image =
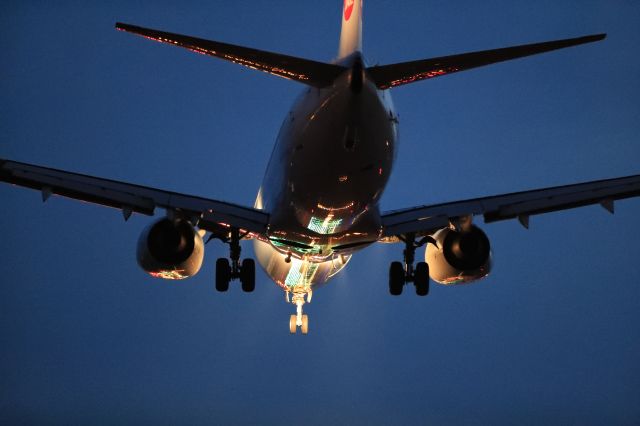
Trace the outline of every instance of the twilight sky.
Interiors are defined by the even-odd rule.
[[[387,295],[388,263],[401,259],[402,246],[378,245],[356,254],[345,271],[318,292],[305,308],[311,319],[309,336],[288,334],[290,307],[278,287],[260,270],[254,294],[243,294],[237,284],[225,295],[213,289],[214,260],[228,251],[221,243],[210,243],[200,275],[181,283],[148,278],[135,264],[137,235],[152,219],[136,214],[125,224],[119,211],[54,197],[43,205],[39,193],[0,184],[0,424],[52,424],[338,424],[638,424],[640,418],[640,262],[638,258],[640,199],[620,201],[613,217],[598,206],[534,217],[528,232],[515,221],[484,225],[494,250],[494,271],[488,279],[467,287],[445,288],[434,285],[428,298],[418,298],[410,290],[397,299]],[[150,2],[9,1],[0,11],[0,35],[3,47],[0,71],[0,157],[219,199],[252,206],[280,123],[302,85],[113,30],[117,21],[327,61],[336,55],[342,1]],[[538,1],[366,1],[364,11],[364,51],[371,65],[606,32],[606,41],[403,86],[392,91],[400,117],[401,150],[381,206],[385,210],[640,173],[640,2],[626,0]]]

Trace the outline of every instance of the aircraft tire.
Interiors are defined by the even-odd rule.
[[[389,271],[389,291],[391,295],[397,296],[402,294],[402,290],[405,282],[405,273],[404,268],[401,262],[396,261],[391,263]]]
[[[295,334],[297,330],[296,319],[297,321],[296,315],[292,314],[290,317],[289,326],[290,332],[291,334]]]
[[[414,282],[417,296],[426,296],[429,292],[429,268],[427,263],[423,262],[417,263],[414,275]]]
[[[308,317],[307,315],[303,315],[302,318],[302,324],[301,328],[302,334],[308,334],[308,326],[309,328],[308,321]]]
[[[240,273],[241,287],[244,292],[253,292],[255,288],[255,261],[252,259],[244,259],[242,262]]]
[[[218,258],[216,262],[216,266],[215,287],[218,292],[226,292],[228,289],[231,276],[231,272],[230,265],[228,259],[224,258]]]

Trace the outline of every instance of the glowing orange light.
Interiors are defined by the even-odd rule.
[[[154,272],[149,272],[150,275],[156,278],[160,278],[170,280],[181,280],[187,278],[188,278],[188,276],[183,274],[183,271],[173,270],[166,270],[162,271]]]
[[[325,206],[319,203],[317,205],[320,209],[330,211],[336,211],[345,210],[350,208],[354,206],[355,203],[354,202],[350,202],[350,203],[344,206],[340,207],[331,207]]]
[[[385,89],[425,79],[433,78],[439,76],[454,72],[461,70],[456,67],[447,67],[449,68],[441,69],[431,70],[404,77],[393,81],[389,82],[389,84],[384,85],[380,88]]]

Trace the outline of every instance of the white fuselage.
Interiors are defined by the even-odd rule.
[[[397,136],[397,118],[388,92],[378,90],[366,77],[359,66],[352,64],[361,60],[359,54],[345,60],[350,69],[341,75],[330,88],[307,88],[296,101],[283,121],[255,206],[269,212],[271,216],[268,232],[269,241],[257,241],[255,245],[257,259],[264,269],[279,285],[289,288],[296,285],[310,286],[322,283],[344,266],[353,252],[378,240],[381,227],[378,203],[390,175],[395,155]],[[291,256],[292,262],[284,262],[287,256]]]

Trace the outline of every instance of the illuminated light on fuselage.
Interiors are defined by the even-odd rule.
[[[293,288],[301,286],[305,288],[305,290],[309,287],[318,269],[319,265],[315,263],[307,262],[303,260],[295,258],[292,258],[290,268],[284,283],[288,288]]]
[[[350,202],[350,203],[344,206],[340,207],[329,207],[325,206],[320,203],[317,204],[317,207],[323,210],[329,211],[332,212],[350,209],[356,204],[354,202]]]
[[[320,234],[329,234],[333,233],[338,226],[342,223],[342,219],[333,219],[333,215],[329,214],[326,218],[322,219],[323,218],[312,217],[307,227],[310,230],[316,232]]]
[[[291,265],[288,273],[284,283],[286,286],[291,287],[295,286],[299,282],[302,275],[300,269],[303,263],[302,259],[292,258],[291,261]]]
[[[315,263],[308,262],[304,262],[303,269],[303,280],[302,284],[306,286],[310,286],[311,281],[312,282],[315,275],[319,267],[319,264]]]

